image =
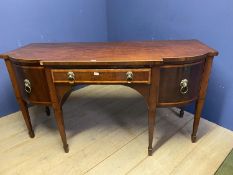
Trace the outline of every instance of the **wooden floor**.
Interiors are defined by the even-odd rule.
[[[155,142],[155,151],[152,157],[147,156],[148,137],[147,128],[147,108],[143,98],[138,93],[131,89],[123,86],[102,86],[89,86],[73,93],[64,106],[64,116],[70,152],[68,154],[64,153],[61,140],[54,119],[53,114],[49,117],[45,115],[43,107],[31,107],[30,112],[36,136],[33,140],[29,138],[21,114],[17,112],[6,117],[0,118],[0,175],[10,174],[14,175],[18,174],[27,175],[45,174],[54,175],[68,175],[72,174],[79,175],[83,174],[94,175],[120,175],[124,174],[137,175],[143,175],[147,174],[160,175],[176,174],[181,175],[210,175],[214,173],[227,155],[233,146],[233,132],[223,128],[206,120],[202,120],[198,132],[198,139],[197,143],[191,143],[190,138],[192,126],[192,114],[185,113],[184,118],[177,117],[177,108],[162,109],[158,109],[157,114],[157,121],[154,138]]]

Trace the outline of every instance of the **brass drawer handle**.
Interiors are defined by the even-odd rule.
[[[24,88],[26,92],[26,93],[30,94],[31,92],[31,88],[32,90],[31,85],[31,84],[29,80],[27,79],[25,79],[24,82]]]
[[[180,89],[180,93],[183,94],[183,95],[187,93],[189,89],[188,88],[188,80],[187,79],[183,79],[180,83],[181,88]]]
[[[126,73],[126,78],[128,82],[132,81],[133,79],[133,73],[130,71]]]
[[[67,77],[71,84],[73,84],[75,81],[75,76],[74,72],[68,72],[67,75]]]

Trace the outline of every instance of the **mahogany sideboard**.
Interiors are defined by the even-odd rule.
[[[148,155],[152,155],[153,150],[152,146],[156,111],[156,107],[169,107],[173,106],[180,107],[196,101],[193,129],[191,137],[192,142],[196,142],[196,136],[206,93],[213,57],[219,55],[217,51],[196,40],[171,40],[169,41],[142,41],[120,42],[72,43],[33,43],[12,51],[0,55],[5,61],[19,106],[26,124],[30,137],[33,138],[34,134],[28,110],[28,104],[32,104],[45,105],[47,114],[49,114],[49,105],[53,108],[56,121],[61,137],[63,144],[64,151],[69,152],[66,136],[63,117],[62,106],[75,85],[80,84],[118,84],[128,86],[138,91],[144,97],[148,107],[148,126],[149,138]],[[181,109],[181,116],[183,112]]]

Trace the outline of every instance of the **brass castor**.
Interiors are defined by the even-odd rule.
[[[148,148],[148,156],[152,156],[152,149]]]
[[[191,138],[192,143],[195,143],[196,141],[196,136],[192,135]]]
[[[69,148],[68,144],[67,144],[63,146],[65,153],[68,153],[69,152]]]
[[[30,131],[29,134],[30,138],[34,138],[35,136],[34,131]]]

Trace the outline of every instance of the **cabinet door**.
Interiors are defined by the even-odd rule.
[[[15,75],[17,79],[17,82],[20,88],[21,93],[24,99],[32,103],[49,103],[50,101],[49,91],[48,89],[47,82],[45,74],[45,71],[43,67],[23,66],[17,65],[13,65],[14,71],[15,71]]]
[[[168,65],[162,66],[160,71],[161,71],[160,85],[159,92],[159,106],[165,106],[182,105],[193,101],[197,99],[200,86],[200,82],[204,66],[204,61],[200,61],[195,63],[179,65]]]

